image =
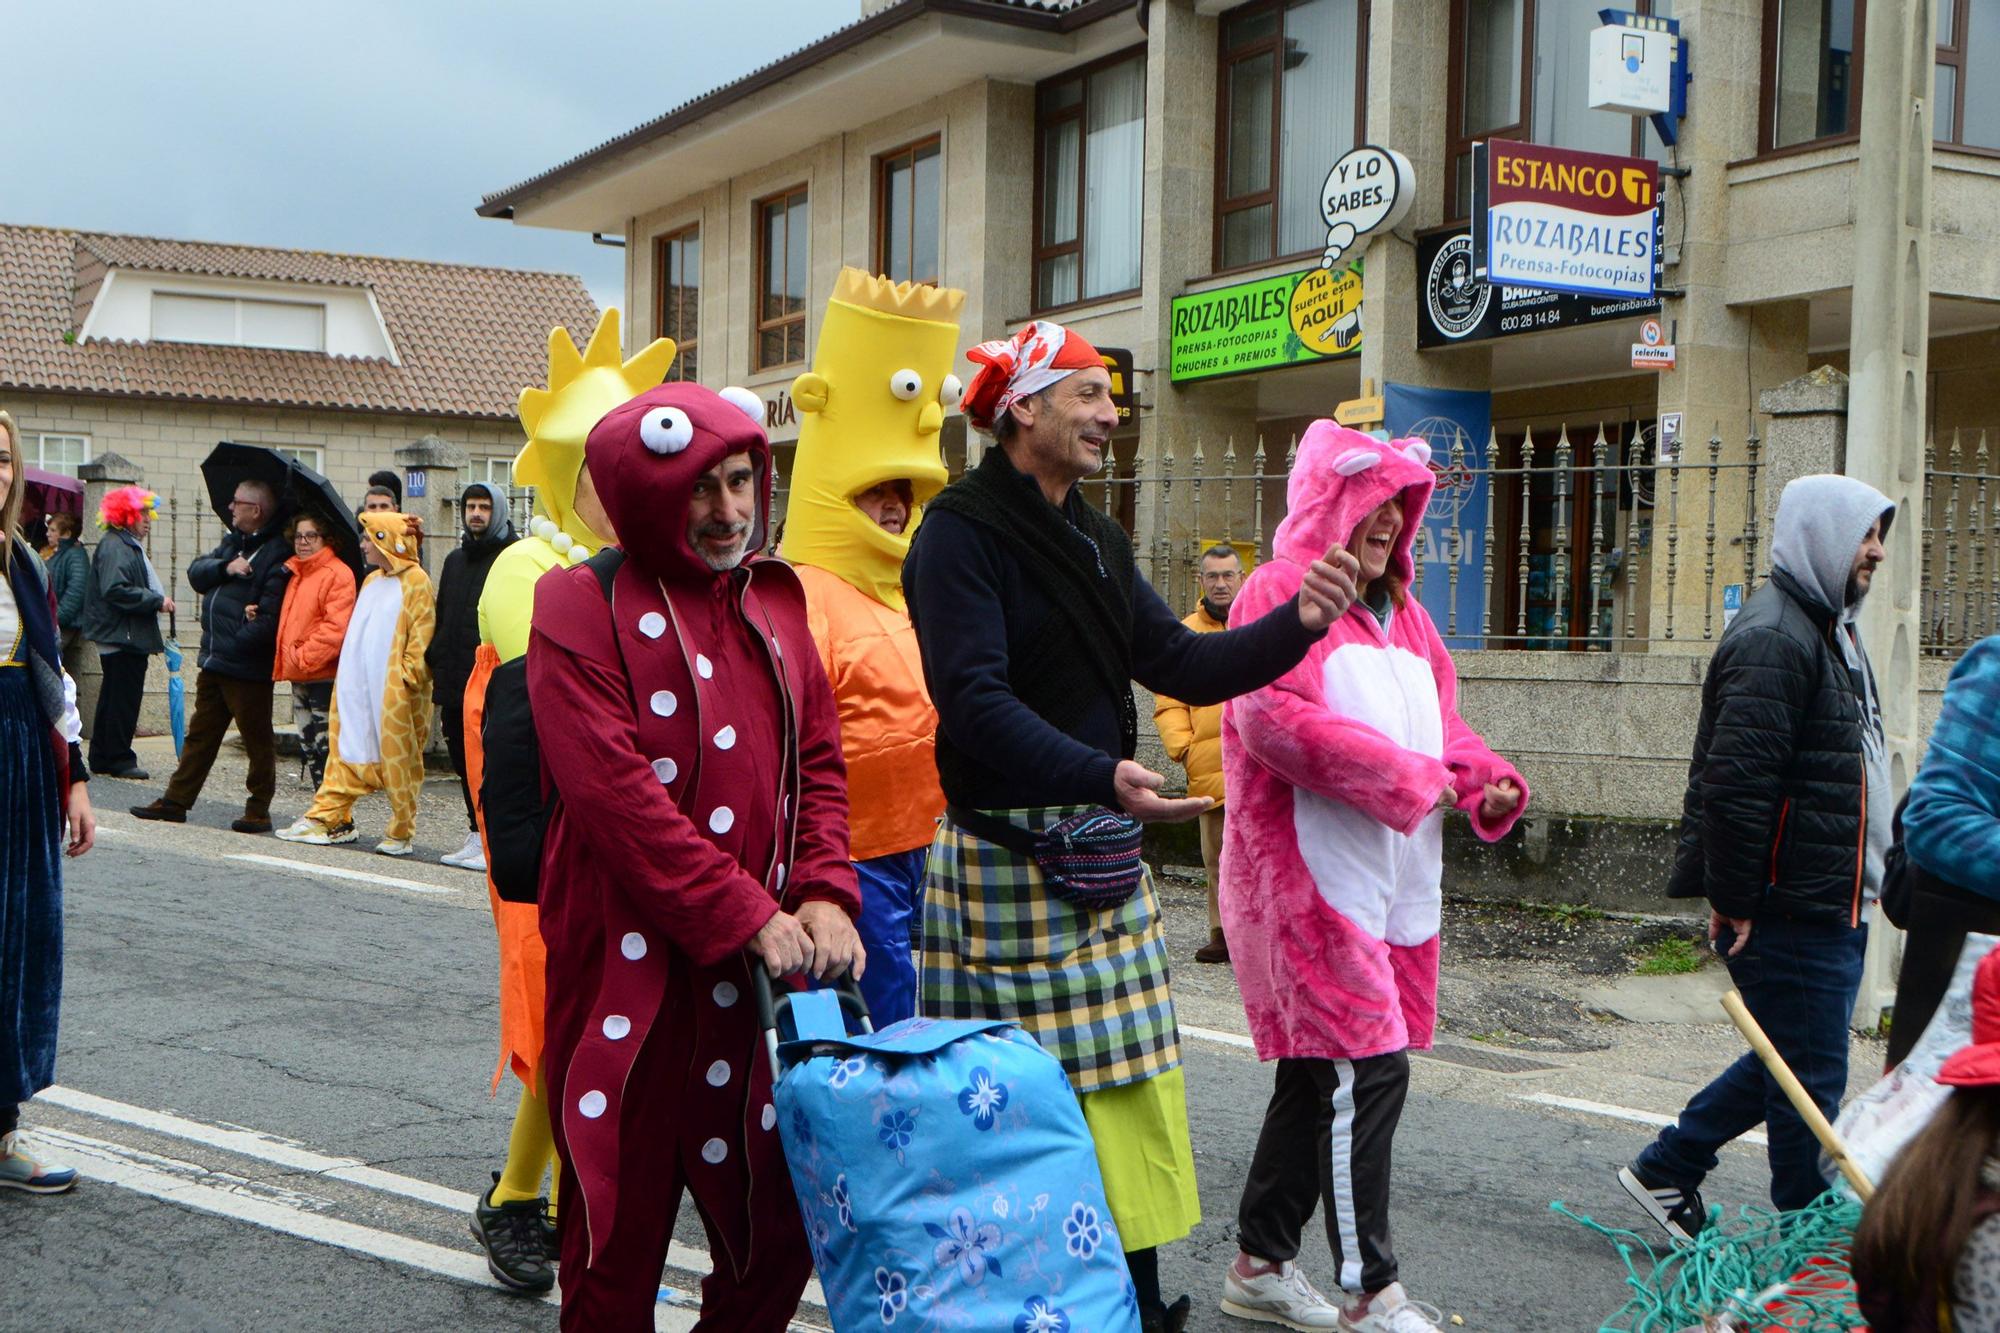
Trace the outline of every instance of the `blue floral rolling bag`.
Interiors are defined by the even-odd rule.
[[[1138,1333],[1141,1320],[1085,1120],[1061,1065],[1017,1026],[1003,1021],[904,1020],[878,1032],[850,1033],[842,1006],[865,1022],[865,1010],[853,989],[794,993],[771,1005],[767,986],[759,984],[768,1044],[777,1075],[773,1105],[828,1312],[838,1333],[868,1330],[971,1330],[980,1333]]]

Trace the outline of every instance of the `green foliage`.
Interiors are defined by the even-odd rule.
[[[1661,940],[1641,959],[1635,970],[1640,975],[1680,975],[1697,971],[1701,965],[1701,956],[1694,943],[1684,937],[1677,936]]]

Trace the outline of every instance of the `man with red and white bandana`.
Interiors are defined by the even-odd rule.
[[[768,529],[773,470],[755,396],[679,383],[660,386],[609,412],[589,434],[586,459],[620,549],[545,575],[537,586],[527,670],[550,810],[540,884],[548,1002],[544,1059],[556,1137],[567,1181],[561,1232],[563,1329],[652,1329],[654,1301],[683,1189],[692,1190],[707,1228],[716,1270],[704,1281],[701,1330],[784,1330],[812,1266],[780,1142],[752,994],[752,968],[830,978],[863,970],[837,710],[807,625],[804,593],[789,565],[757,556]]]

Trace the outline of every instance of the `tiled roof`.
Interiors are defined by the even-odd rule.
[[[597,305],[575,275],[184,241],[0,224],[0,390],[71,392],[267,406],[305,407],[501,419],[512,418],[520,388],[544,383],[548,331],[559,323],[584,339],[597,320]],[[72,342],[107,267],[222,277],[366,287],[374,297],[400,361],[259,348],[114,341]]]
[[[679,104],[651,120],[510,187],[484,196],[476,211],[484,217],[509,217],[513,206],[629,148],[639,146],[729,104],[734,99],[781,80],[910,19],[931,11],[1064,31],[1063,25],[1128,8],[1137,0],[897,0],[804,46],[715,88]]]

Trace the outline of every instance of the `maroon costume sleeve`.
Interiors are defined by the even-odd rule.
[[[574,652],[543,633],[539,623],[551,601],[548,578],[540,586],[528,658],[528,685],[545,771],[562,798],[566,818],[585,820],[604,835],[592,843],[593,870],[601,881],[618,884],[630,903],[697,964],[709,965],[740,951],[779,908],[772,896],[733,859],[704,838],[674,803],[638,748],[630,694],[601,596],[589,571],[581,571],[588,589],[571,582],[562,637],[578,646]],[[597,617],[575,605],[583,597],[597,602]],[[562,875],[563,867],[546,864],[543,875]],[[854,880],[850,870],[846,882],[852,895]]]
[[[801,795],[793,876],[797,901],[827,901],[839,906],[852,918],[858,916],[860,901],[857,877],[849,857],[849,812],[837,704],[824,670],[803,670],[796,673],[803,681],[798,693]]]

